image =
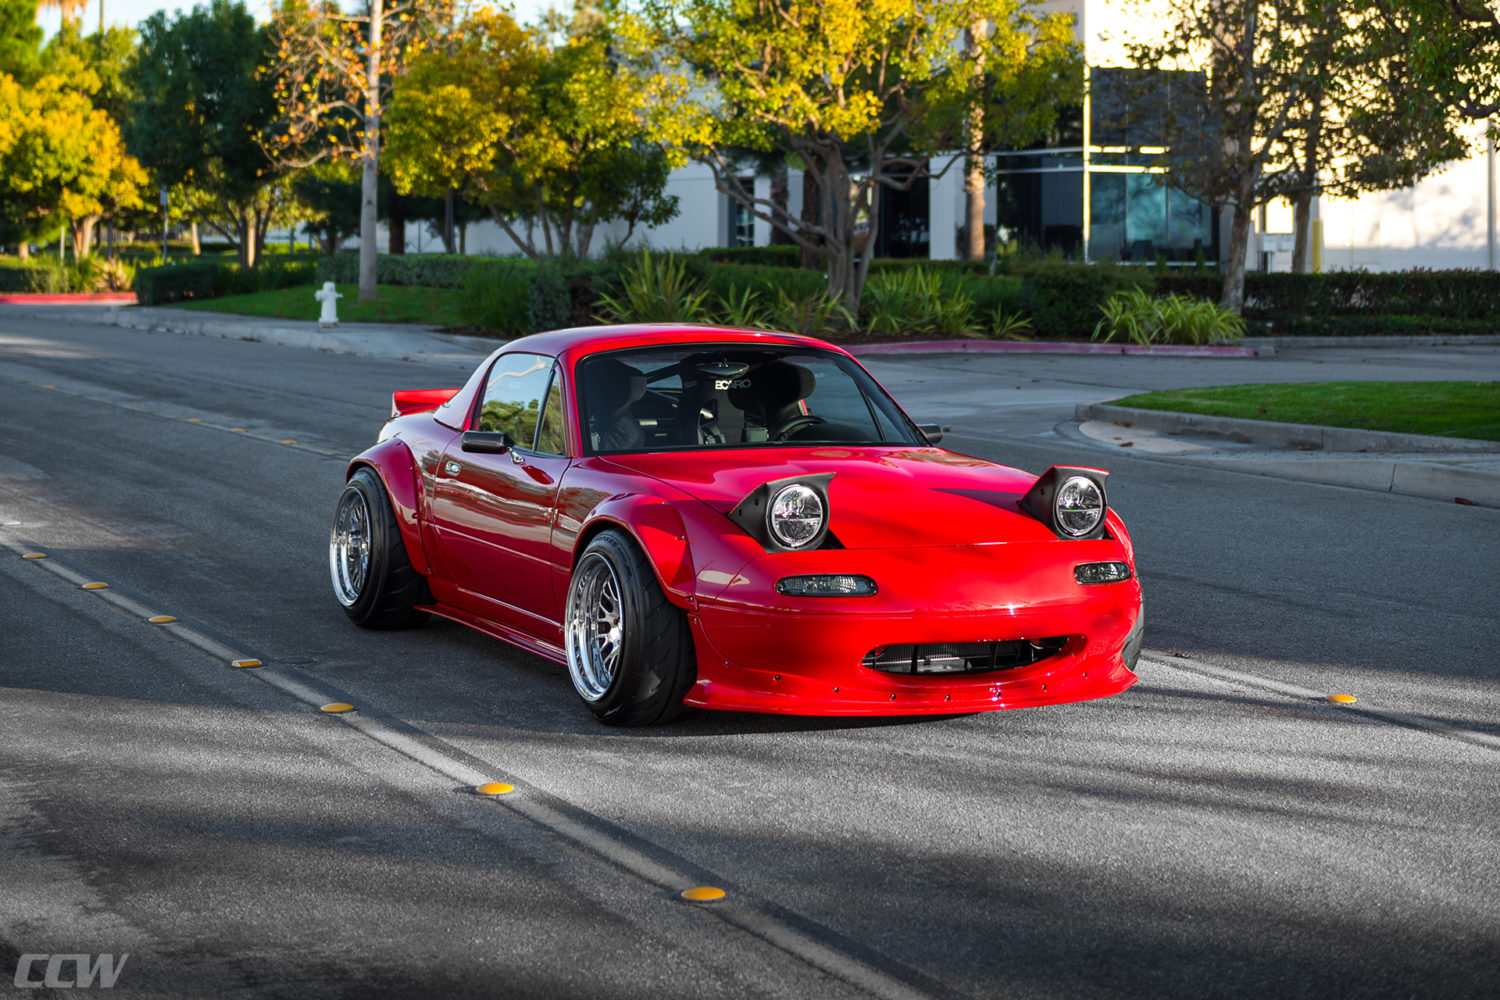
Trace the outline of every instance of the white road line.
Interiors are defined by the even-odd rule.
[[[800,960],[884,1000],[924,1000],[931,995],[749,905],[740,905],[731,898],[702,906],[704,914],[746,931]],[[518,789],[513,793],[488,799],[646,882],[673,894],[700,884],[700,876],[678,870]],[[333,715],[357,732],[465,787],[475,787],[507,776],[502,772],[483,771],[360,711]],[[309,706],[317,709],[333,700],[327,695],[277,671],[274,667],[256,667],[241,671]],[[157,626],[227,666],[235,660],[253,658],[251,654],[235,650],[179,621]],[[158,612],[109,589],[92,592],[143,621]],[[92,580],[52,559],[34,560],[54,575],[79,587]],[[0,544],[20,555],[28,550],[2,538]]]
[[[347,455],[334,449],[297,442],[286,445],[287,437],[235,429],[232,425],[209,422],[199,418],[190,418],[156,409],[146,404],[107,396],[95,395],[80,391],[8,376],[0,376],[7,381],[35,389],[63,394],[90,402],[108,405],[149,416],[153,416],[171,421],[219,431],[324,457],[344,460]]]
[[[1140,658],[1151,666],[1213,678],[1227,684],[1238,685],[1269,691],[1300,701],[1326,701],[1328,692],[1320,692],[1268,678],[1220,667],[1194,660],[1190,664],[1146,653]],[[1338,706],[1341,710],[1356,713],[1385,723],[1423,731],[1433,735],[1455,739],[1493,750],[1500,750],[1500,736],[1424,717],[1372,706],[1364,702]]]

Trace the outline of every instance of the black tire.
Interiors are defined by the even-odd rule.
[[[642,726],[668,722],[683,710],[683,699],[696,680],[696,662],[691,633],[684,612],[667,599],[643,551],[623,533],[607,529],[590,542],[576,564],[569,587],[564,620],[564,639],[570,677],[577,693],[602,723],[619,726]]]
[[[431,600],[425,578],[412,567],[387,493],[377,473],[364,466],[351,476],[336,505],[330,537],[329,562],[334,594],[351,620],[358,626],[375,629],[397,629],[419,625],[429,616],[415,607]]]

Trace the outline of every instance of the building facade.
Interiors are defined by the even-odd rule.
[[[1165,5],[1155,0],[1050,0],[1041,5],[1047,12],[1072,14],[1088,68],[1090,96],[1061,124],[1058,141],[1049,147],[993,154],[994,179],[986,194],[985,225],[998,243],[1023,242],[1085,258],[1184,265],[1226,257],[1227,216],[1159,183],[1160,162],[1149,124],[1126,127],[1124,111],[1132,98],[1127,44],[1160,37]],[[1496,268],[1495,154],[1478,122],[1468,129],[1474,154],[1407,188],[1348,199],[1317,198],[1314,207],[1325,269]],[[906,192],[883,191],[877,255],[956,259],[964,216],[962,163],[935,161],[934,175]],[[680,215],[664,225],[634,233],[630,242],[669,250],[770,243],[770,227],[715,190],[709,169],[693,163],[673,173],[668,189],[680,199]],[[1247,258],[1252,268],[1288,270],[1292,259],[1291,209],[1275,202],[1260,213]],[[1191,101],[1205,84],[1201,73],[1166,74],[1154,99],[1166,102]],[[495,225],[485,221],[469,231],[470,252],[508,254],[519,252]],[[601,226],[595,235],[593,253],[625,236],[622,227]],[[801,212],[801,179],[792,172],[788,209],[793,216]],[[769,198],[770,179],[754,177],[756,197]]]

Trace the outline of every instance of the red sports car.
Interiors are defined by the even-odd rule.
[[[662,723],[686,706],[813,715],[880,715],[957,713],[1084,700],[1116,694],[1131,685],[1142,642],[1141,594],[1128,533],[1106,501],[1104,471],[1056,466],[1039,476],[937,448],[940,430],[915,424],[853,357],[831,344],[789,334],[684,326],[616,326],[546,332],[511,342],[486,359],[462,389],[398,391],[377,444],[352,460],[334,515],[329,556],[334,593],[354,623],[379,629],[413,625],[435,613],[567,666],[575,690],[602,722],[623,725]]]

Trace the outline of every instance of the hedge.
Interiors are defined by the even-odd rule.
[[[1019,310],[1031,319],[1033,333],[1044,339],[1089,334],[1100,320],[1102,304],[1114,293],[1133,288],[1141,288],[1149,292],[1155,288],[1153,276],[1142,269],[1119,267],[1106,262],[1090,265],[1046,259],[1011,269],[1011,276],[1022,280]]]
[[[1272,333],[1280,335],[1350,335],[1386,332],[1492,332],[1500,323],[1500,273],[1470,270],[1400,272],[1339,271],[1320,274],[1246,273],[1244,317],[1267,325]],[[1185,294],[1218,302],[1222,291],[1221,277],[1171,274],[1155,277],[1157,292]]]
[[[448,288],[462,288],[467,272],[476,265],[514,264],[525,267],[534,265],[528,258],[494,258],[440,254],[377,255],[376,272],[377,284]],[[359,284],[359,258],[355,253],[340,253],[319,258],[315,278],[317,283],[332,281],[341,284]]]
[[[138,304],[145,306],[160,305],[190,299],[210,298],[214,296],[218,266],[211,263],[192,263],[140,268],[135,275],[135,290]]]

